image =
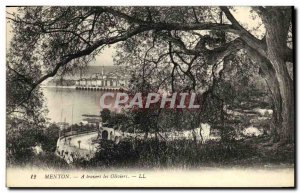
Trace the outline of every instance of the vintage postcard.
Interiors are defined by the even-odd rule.
[[[6,186],[10,188],[31,187],[80,187],[115,188],[119,187],[140,188],[206,188],[233,187],[252,188],[256,187],[279,188],[295,188],[295,101],[294,42],[295,32],[294,7],[270,6],[103,6],[26,6],[22,7],[6,6],[6,13],[6,168]]]

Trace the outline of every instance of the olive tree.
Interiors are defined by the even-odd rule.
[[[153,48],[139,50],[144,56],[141,60],[140,66],[145,66],[150,59],[162,72],[161,64],[168,65],[166,72],[157,74],[162,80],[171,78],[171,89],[175,89],[174,81],[180,82],[179,78],[174,78],[175,73],[183,75],[188,79],[192,86],[182,85],[183,89],[192,90],[199,87],[195,77],[195,70],[200,72],[215,70],[224,59],[230,55],[237,54],[241,51],[246,52],[250,59],[259,65],[263,75],[266,80],[273,98],[274,122],[274,130],[276,134],[276,139],[283,143],[294,141],[294,90],[293,77],[288,68],[293,62],[293,54],[291,41],[293,28],[292,23],[293,7],[251,7],[249,14],[256,16],[253,20],[265,29],[261,34],[257,35],[257,29],[250,30],[239,18],[234,16],[235,7],[20,7],[18,12],[8,16],[8,21],[12,22],[14,35],[8,53],[7,70],[8,78],[12,75],[18,78],[7,80],[12,87],[7,89],[11,96],[17,96],[12,93],[22,90],[23,95],[16,97],[8,97],[8,113],[19,111],[38,89],[39,85],[48,78],[82,68],[106,47],[115,44],[121,45],[118,49],[129,50],[135,50],[135,46],[146,43]],[[116,58],[125,61],[127,58]],[[130,64],[131,57],[126,62]],[[195,62],[199,65],[194,67]],[[205,83],[210,81],[204,79]]]

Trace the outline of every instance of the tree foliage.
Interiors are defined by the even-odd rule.
[[[257,25],[251,28],[234,16],[235,7],[20,7],[18,13],[7,17],[13,24],[14,35],[8,54],[8,86],[9,100],[7,108],[8,113],[18,111],[38,91],[39,84],[53,76],[66,73],[74,69],[82,68],[107,46],[118,43],[118,53],[116,57],[116,63],[121,63],[131,67],[132,71],[140,69],[141,77],[154,86],[172,90],[205,92],[213,85],[214,76],[218,76],[220,69],[225,61],[231,55],[238,55],[240,51],[244,51],[252,62],[257,63],[268,85],[273,100],[274,118],[279,140],[293,142],[294,120],[294,110],[293,79],[287,67],[287,63],[293,62],[293,54],[291,44],[293,26],[292,25],[292,7],[251,7],[249,14],[253,16]],[[18,97],[17,91],[22,89],[22,94]]]

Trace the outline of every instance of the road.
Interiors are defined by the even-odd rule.
[[[96,139],[98,134],[97,132],[92,132],[92,133],[76,135],[68,137],[67,138],[66,142],[65,143],[65,138],[63,138],[58,142],[58,146],[60,147],[69,146],[69,138],[71,139],[70,144],[70,146],[74,147],[79,148],[78,140],[79,141],[81,141],[80,145],[80,149],[91,150],[93,150],[95,147],[96,146],[92,144],[92,140]]]

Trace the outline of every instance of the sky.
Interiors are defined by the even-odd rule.
[[[113,55],[115,51],[114,47],[112,46],[109,48],[105,48],[102,52],[101,54],[97,55],[95,61],[93,61],[89,64],[92,66],[109,66],[113,65]]]
[[[242,25],[248,29],[256,28],[259,27],[259,28],[255,30],[257,33],[253,35],[257,35],[257,37],[260,37],[262,33],[263,34],[265,30],[264,27],[259,25],[260,21],[261,22],[259,18],[254,19],[252,16],[254,15],[250,13],[250,7],[235,7],[235,11],[231,13],[235,16],[235,17]],[[109,48],[105,48],[96,58],[94,62],[93,60],[90,64],[92,66],[109,66],[113,65],[113,55],[115,51],[114,45]],[[13,35],[11,25],[7,23],[6,26],[7,27],[6,46],[8,47],[10,41]],[[7,12],[12,13],[17,11],[17,8],[11,7],[7,7]]]
[[[113,64],[113,54],[115,50],[113,45],[109,48],[105,48],[102,52],[102,53],[97,56],[96,57],[95,61],[93,61],[89,64],[92,66],[112,66]],[[6,23],[6,32],[7,30],[6,37],[6,45],[8,48],[9,43],[12,38],[13,34],[12,32],[12,28],[10,24]],[[7,6],[6,11],[10,13],[17,12],[17,8],[13,7],[8,7]]]

